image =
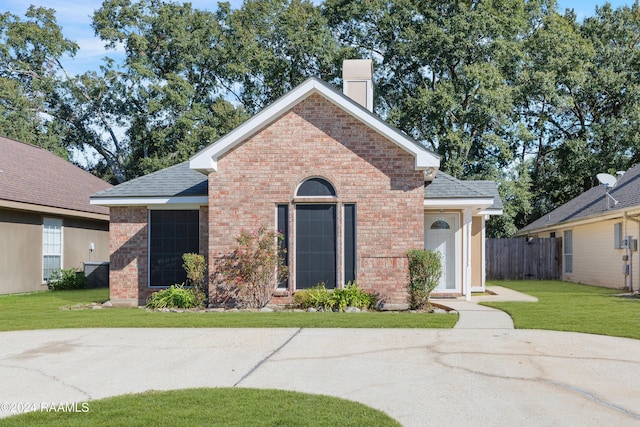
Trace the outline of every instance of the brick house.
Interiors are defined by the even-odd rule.
[[[54,270],[75,268],[81,270],[86,262],[98,263],[109,259],[109,210],[104,207],[89,204],[89,195],[112,186],[108,183],[44,149],[0,136],[0,294],[31,292],[46,289],[46,281]]]
[[[142,305],[151,293],[162,287],[185,280],[179,256],[188,251],[207,255],[210,266],[216,258],[233,250],[239,231],[267,225],[284,232],[290,278],[276,290],[276,301],[288,302],[296,291],[324,282],[328,288],[339,287],[354,279],[363,289],[381,292],[389,304],[406,304],[407,249],[424,247],[441,250],[445,258],[445,272],[437,293],[459,295],[484,288],[484,221],[488,215],[501,214],[502,207],[495,183],[484,181],[461,181],[438,171],[440,157],[372,114],[373,88],[371,60],[345,61],[343,93],[312,77],[187,161],[93,195],[90,203],[111,207],[111,301],[117,305]]]

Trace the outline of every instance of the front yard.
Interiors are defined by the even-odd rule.
[[[377,312],[341,313],[274,312],[270,313],[248,312],[222,313],[200,312],[169,313],[149,311],[137,308],[108,308],[75,310],[67,308],[80,304],[99,303],[108,300],[108,289],[93,289],[89,290],[45,292],[23,295],[12,295],[0,296],[0,331],[39,329],[70,328],[129,327],[217,327],[240,328],[244,327],[345,328],[452,328],[458,320],[457,314],[444,314]]]
[[[622,291],[606,288],[556,281],[487,281],[487,286],[496,285],[505,287],[537,297],[539,301],[535,303],[521,302],[487,302],[481,304],[507,312],[513,319],[516,329],[538,329],[579,332],[640,339],[640,298],[619,297]]]

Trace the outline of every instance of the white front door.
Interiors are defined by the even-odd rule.
[[[442,276],[436,291],[445,292],[460,292],[459,281],[456,276],[456,232],[458,228],[459,215],[450,213],[444,213],[442,214],[425,214],[424,224],[425,230],[424,247],[428,250],[436,250],[441,253],[442,268]]]

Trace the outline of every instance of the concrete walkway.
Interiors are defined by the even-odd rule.
[[[457,311],[459,315],[459,319],[454,328],[457,329],[514,329],[514,325],[510,316],[505,312],[492,308],[477,304],[482,301],[523,302],[537,302],[537,298],[506,288],[498,286],[487,287],[488,295],[472,296],[471,301],[466,301],[463,296],[454,300],[450,299],[441,299],[433,298],[431,301],[439,306],[444,307]]]

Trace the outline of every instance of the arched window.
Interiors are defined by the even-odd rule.
[[[446,221],[442,220],[437,220],[432,224],[430,228],[433,230],[441,230],[450,229],[450,227],[448,223]]]
[[[296,196],[299,197],[336,197],[336,192],[332,184],[326,180],[322,178],[310,178],[303,182],[298,188]]]

